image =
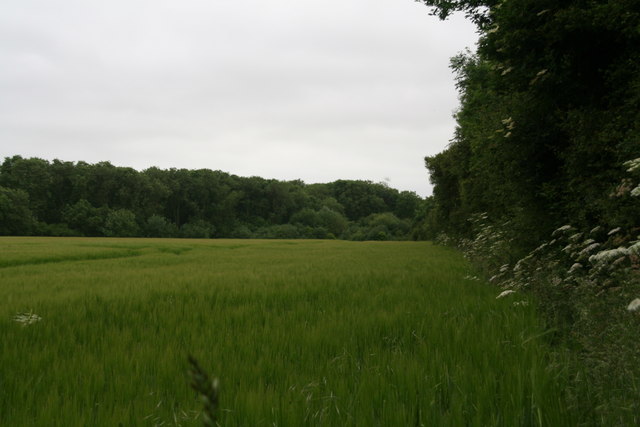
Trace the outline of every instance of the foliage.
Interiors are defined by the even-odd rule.
[[[180,236],[186,238],[210,238],[214,233],[215,229],[211,224],[206,221],[202,220],[195,220],[185,224],[180,228]]]
[[[550,238],[521,258],[512,250],[515,237],[510,223],[492,224],[485,213],[471,217],[474,238],[455,240],[445,237],[443,243],[456,244],[464,251],[465,255],[488,275],[493,275],[489,280],[505,290],[501,295],[516,292],[534,295],[539,303],[539,309],[553,331],[558,352],[566,348],[570,349],[575,358],[568,366],[575,378],[571,388],[579,388],[588,383],[591,390],[588,401],[574,397],[571,404],[581,408],[596,407],[595,416],[599,424],[614,425],[636,425],[640,399],[639,387],[640,369],[637,339],[640,328],[640,317],[635,314],[640,292],[640,227],[606,229],[600,225],[585,231],[571,225],[564,225],[555,230]],[[640,184],[640,158],[623,163],[629,176],[622,179],[619,186],[608,196],[622,208],[634,203],[640,192],[635,190]]]
[[[585,381],[591,384],[591,402],[572,402],[577,406],[593,405],[596,409],[596,417],[608,425],[635,424],[634,418],[640,409],[640,369],[637,336],[640,326],[640,316],[633,314],[631,303],[640,295],[640,228],[625,232],[619,228],[608,231],[599,226],[585,233],[567,224],[554,232],[552,238],[515,263],[505,264],[490,280],[503,288],[533,294],[540,303],[540,311],[555,329],[555,336],[579,356],[577,364],[570,365],[578,381]]]
[[[14,190],[0,186],[0,235],[30,235],[34,224],[34,220],[29,205],[29,201],[28,194],[22,190]]]
[[[451,60],[462,104],[456,113],[457,129],[447,150],[425,159],[434,187],[432,210],[424,217],[422,232],[431,236],[446,233],[446,239],[457,244],[495,282],[509,290],[525,291],[536,296],[560,351],[568,348],[576,362],[568,366],[574,378],[570,389],[578,389],[586,384],[592,389],[587,399],[574,398],[571,404],[586,410],[595,408],[593,417],[584,423],[603,425],[636,425],[639,398],[638,317],[626,309],[639,295],[638,268],[635,250],[640,224],[640,179],[636,161],[640,156],[640,31],[640,2],[626,0],[558,1],[541,0],[421,0],[443,19],[455,12],[463,12],[476,24],[480,37],[477,51],[462,53]],[[609,235],[602,230],[619,230]],[[555,237],[547,239],[557,229]]]
[[[80,199],[75,203],[67,206],[63,209],[61,217],[62,221],[68,225],[70,229],[77,230],[81,235],[88,236],[97,236],[102,235],[103,229],[108,213],[108,208],[95,208],[85,199]]]
[[[109,212],[106,217],[103,232],[106,237],[133,237],[139,235],[140,231],[136,222],[136,218],[134,213],[126,209],[117,209]]]
[[[146,237],[176,237],[178,234],[178,230],[174,223],[169,222],[166,218],[160,215],[154,214],[148,218],[144,226],[144,233]]]
[[[15,201],[4,208],[8,215],[3,234],[28,234],[98,236],[131,236],[207,238],[211,237],[328,238],[348,238],[347,228],[371,215],[389,213],[410,224],[402,233],[391,233],[386,236],[393,239],[406,239],[411,233],[422,199],[413,192],[401,191],[367,181],[337,181],[333,183],[307,185],[300,181],[283,182],[255,177],[245,178],[206,169],[195,170],[150,168],[142,172],[104,162],[93,164],[30,159],[15,156],[6,158],[0,167],[0,184]]]
[[[525,253],[538,245],[554,228],[567,221],[586,229],[601,225],[611,228],[639,224],[640,205],[636,199],[624,211],[607,197],[624,176],[623,161],[640,156],[640,145],[637,138],[640,128],[640,34],[636,30],[640,22],[640,6],[627,0],[583,2],[576,0],[561,3],[535,0],[485,1],[422,1],[435,8],[434,13],[444,18],[456,11],[463,11],[478,24],[480,39],[477,51],[460,54],[452,59],[462,106],[456,114],[458,128],[447,150],[425,160],[434,186],[436,230],[460,237],[470,237],[474,234],[467,221],[471,215],[486,212],[495,223],[509,221],[519,249]]]
[[[189,373],[191,380],[191,386],[199,395],[203,403],[203,425],[206,427],[215,427],[217,424],[216,420],[219,402],[218,382],[217,378],[211,379],[207,373],[193,356],[189,355],[188,360],[190,366]]]

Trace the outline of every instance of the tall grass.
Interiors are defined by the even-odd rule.
[[[548,359],[548,346],[532,305],[515,305],[513,298],[496,299],[496,289],[471,277],[468,265],[455,251],[421,242],[369,242],[222,240],[67,239],[1,238],[0,246],[5,262],[0,271],[0,425],[33,426],[202,425],[201,403],[189,386],[187,354],[195,355],[205,371],[214,373],[220,380],[217,423],[227,426],[485,426],[574,425],[580,417],[564,404],[564,371]],[[42,320],[24,327],[12,320],[16,313],[33,312]],[[28,261],[46,258],[56,260],[45,263]],[[109,257],[113,254],[130,253],[127,257]]]

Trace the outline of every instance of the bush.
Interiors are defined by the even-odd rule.
[[[268,227],[264,227],[257,230],[255,234],[257,238],[276,239],[296,239],[301,237],[300,229],[294,225],[290,224],[282,224],[280,225],[275,225]]]
[[[104,235],[108,237],[135,237],[140,235],[140,229],[136,221],[136,218],[134,213],[126,209],[119,209],[117,210],[113,210],[107,215],[103,229]]]
[[[206,221],[202,220],[197,220],[184,224],[180,229],[180,236],[184,238],[211,238],[213,234],[215,229],[211,224]]]
[[[168,220],[164,217],[159,215],[153,215],[148,218],[145,224],[144,229],[145,236],[150,237],[162,237],[166,238],[170,237],[174,237],[178,235],[178,229],[176,225]]]
[[[62,220],[73,230],[77,230],[80,235],[89,236],[99,236],[103,234],[106,218],[109,212],[107,208],[97,208],[93,206],[84,198],[74,204],[66,206],[62,212]]]
[[[35,225],[33,234],[41,236],[69,237],[77,236],[78,235],[77,231],[70,229],[66,224],[62,223],[52,224],[48,224],[41,222],[39,222]]]
[[[557,350],[571,349],[576,358],[575,364],[569,367],[578,379],[571,390],[572,404],[594,412],[594,417],[611,420],[611,424],[622,425],[640,410],[640,355],[637,341],[640,330],[640,311],[634,312],[633,303],[640,295],[640,228],[634,228],[626,232],[619,227],[608,231],[599,226],[587,231],[581,231],[569,225],[558,228],[548,240],[517,261],[510,261],[514,254],[509,252],[511,245],[507,224],[493,226],[484,215],[474,219],[476,237],[459,243],[465,255],[484,270],[496,273],[488,280],[504,290],[528,293],[534,296],[541,313],[553,332],[552,339],[561,345]],[[587,406],[591,403],[582,399],[587,392],[601,402],[595,409]]]
[[[251,231],[247,226],[243,225],[240,225],[233,228],[228,237],[234,238],[245,239],[249,239],[253,237],[253,233]]]
[[[31,210],[29,208],[29,198],[26,192],[19,190],[14,190],[0,186],[0,235],[27,235],[31,234],[35,223]]]

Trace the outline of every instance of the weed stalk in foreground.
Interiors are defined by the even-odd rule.
[[[214,427],[217,425],[216,420],[216,416],[218,405],[218,378],[210,379],[209,375],[201,367],[198,362],[193,356],[189,355],[188,360],[190,365],[189,374],[191,381],[191,386],[199,395],[203,403],[203,425],[206,427]]]

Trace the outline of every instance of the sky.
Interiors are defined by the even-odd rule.
[[[423,157],[443,151],[453,136],[458,98],[448,59],[466,48],[474,49],[477,38],[473,25],[457,15],[443,22],[430,15],[428,7],[410,0],[108,0],[1,0],[0,5],[0,158],[14,155],[94,163],[102,161],[143,170],[149,167],[222,170],[240,176],[255,176],[312,183],[348,179],[370,180],[426,196],[432,193]]]

